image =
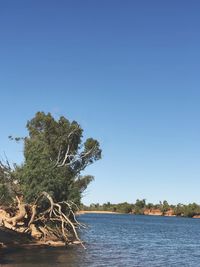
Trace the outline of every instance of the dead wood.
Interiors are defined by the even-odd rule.
[[[9,211],[4,209],[0,209],[0,224],[6,228],[14,231],[20,233],[27,233],[36,240],[38,240],[52,244],[56,242],[61,242],[66,245],[72,243],[78,243],[85,247],[79,237],[77,232],[77,228],[83,226],[76,220],[73,208],[73,202],[65,202],[55,203],[50,195],[46,192],[42,192],[33,204],[25,204],[22,197],[16,196],[16,207],[9,208]]]

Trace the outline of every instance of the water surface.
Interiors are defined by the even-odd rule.
[[[80,247],[71,247],[67,249],[62,248],[24,249],[11,249],[6,251],[0,252],[0,266],[15,267],[30,267],[34,266],[43,267],[49,266],[62,267],[102,267],[100,266],[115,267],[140,267],[189,266],[200,266],[200,220],[196,219],[169,217],[143,216],[127,215],[97,214],[86,214],[80,216],[78,219],[87,224],[89,228],[81,234],[86,243],[87,250],[84,250]]]

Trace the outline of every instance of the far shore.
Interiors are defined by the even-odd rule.
[[[90,210],[92,211],[88,210],[81,210],[76,212],[76,215],[91,214],[133,214],[134,216],[134,213],[124,213],[109,211],[104,211]],[[164,215],[160,213],[147,213],[142,215],[147,216],[155,216],[172,217],[185,217],[183,216],[179,216],[172,214],[164,214]],[[195,215],[192,217],[190,218],[200,219],[200,215]]]
[[[123,213],[108,211],[91,211],[81,210],[76,213],[77,215],[86,214],[121,214]]]

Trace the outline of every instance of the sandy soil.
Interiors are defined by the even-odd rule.
[[[96,214],[121,214],[117,212],[105,211],[90,211],[80,210],[82,211],[79,211],[75,214],[79,215],[84,214],[93,214],[91,213]]]

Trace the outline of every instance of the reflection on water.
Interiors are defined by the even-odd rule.
[[[71,267],[82,266],[78,263],[80,263],[80,258],[77,256],[83,254],[83,250],[78,248],[73,248],[71,247],[67,249],[63,248],[40,248],[14,249],[10,249],[5,252],[1,257],[0,262],[0,266],[13,267],[32,267],[32,266],[36,267],[41,267],[52,266],[50,265],[57,267],[57,266],[62,267],[67,266]]]
[[[200,266],[200,220],[196,219],[168,217],[140,216],[129,215],[91,214],[86,214],[79,217],[81,221],[89,225],[89,229],[82,233],[82,239],[86,241],[87,251],[81,248],[76,246],[68,248],[57,248],[11,249],[4,251],[0,251],[0,266],[5,267],[44,267],[48,266],[63,267],[99,267],[103,266],[110,267],[114,266],[117,267],[145,267],[188,266],[186,267]]]

